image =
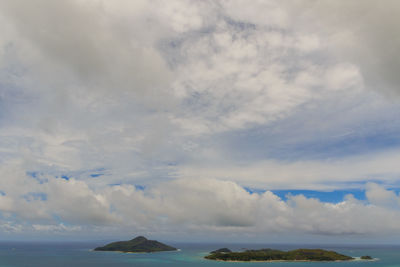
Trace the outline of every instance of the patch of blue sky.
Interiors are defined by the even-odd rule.
[[[248,193],[253,194],[262,194],[266,192],[268,190],[263,189],[251,188],[247,187],[243,187]]]
[[[135,189],[140,191],[144,191],[146,188],[146,186],[140,185],[135,185]]]
[[[47,199],[47,194],[46,194],[42,192],[30,192],[22,196],[25,200],[29,202],[34,201],[40,200],[41,201],[46,201]]]
[[[61,175],[61,178],[68,181],[69,179],[70,181],[70,176],[65,175]]]
[[[352,195],[356,199],[362,201],[366,200],[366,189],[345,189],[343,190],[324,191],[308,190],[272,190],[270,191],[282,199],[282,200],[287,201],[290,196],[294,196],[301,195],[305,196],[307,198],[312,198],[317,199],[322,202],[329,203],[339,203],[345,200],[347,195]],[[253,188],[243,187],[246,191],[252,194],[261,194],[267,191],[266,190]],[[398,195],[400,192],[400,188],[386,188],[392,191]]]
[[[38,172],[32,171],[28,171],[25,173],[29,176],[34,177],[32,178],[37,178],[38,174]]]
[[[62,173],[62,176],[60,177],[64,178],[63,176],[70,178],[72,177],[76,178],[83,177],[98,177],[95,175],[99,175],[98,176],[105,174],[103,172],[104,169],[100,168],[102,169],[95,169],[85,170],[73,171]],[[92,176],[93,175],[95,176]]]
[[[70,180],[72,178],[79,179],[92,178],[96,178],[107,174],[105,168],[98,168],[94,169],[85,170],[71,171],[58,171],[56,170],[49,173],[48,174],[53,176],[57,178],[61,178],[66,180]]]
[[[280,197],[281,199],[286,201],[290,195],[294,196],[299,195],[303,195],[308,198],[313,198],[317,199],[322,202],[334,203],[338,203],[343,201],[347,195],[351,194],[355,198],[359,200],[366,200],[365,190],[361,189],[353,189],[349,190],[338,190],[330,191],[326,192],[326,191],[303,190],[273,190],[272,192],[276,195]]]
[[[348,190],[342,190],[326,191],[304,190],[271,190],[271,192],[278,196],[283,200],[286,201],[291,194],[291,196],[302,195],[308,198],[314,198],[319,200],[323,202],[333,203],[337,203],[342,202],[345,198],[345,196],[350,194],[354,196],[357,200],[366,200],[365,194],[365,190],[359,189],[352,189]],[[248,188],[246,187],[245,190],[250,193],[262,194],[267,190]]]
[[[43,173],[35,171],[27,171],[26,174],[27,176],[31,177],[36,180],[41,184],[45,183],[46,181],[47,183],[47,178],[45,178],[43,177]]]
[[[52,170],[46,173],[48,175],[52,176],[56,178],[60,178],[68,181],[72,178],[81,179],[88,178],[96,178],[101,176],[106,175],[106,169],[104,168],[98,168],[96,169],[85,170],[73,171],[66,171]],[[35,171],[30,171],[32,172],[27,172],[27,174],[34,178],[37,178],[45,174]]]

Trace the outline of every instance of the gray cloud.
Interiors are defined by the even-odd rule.
[[[57,3],[46,0],[40,0],[27,3],[20,1],[1,1],[3,15],[7,17],[9,24],[18,31],[15,40],[8,40],[19,49],[20,54],[24,53],[24,60],[28,60],[27,64],[34,67],[28,71],[42,76],[37,90],[50,90],[55,94],[59,94],[60,101],[68,99],[70,94],[80,93],[70,89],[78,85],[77,90],[97,91],[101,96],[109,98],[116,94],[124,95],[139,92],[143,101],[147,100],[154,104],[152,97],[163,95],[163,101],[156,101],[158,106],[167,100],[168,91],[163,91],[171,78],[171,74],[159,53],[155,48],[156,44],[155,33],[148,29],[140,28],[151,15],[147,11],[148,6],[139,2],[131,3],[128,9],[135,12],[128,17],[118,17],[113,14],[114,8],[106,6],[99,1],[88,2],[80,1],[64,1]]]
[[[400,197],[382,186],[371,183],[367,185],[367,202],[362,202],[349,195],[343,201],[336,204],[322,202],[317,199],[307,198],[301,195],[289,196],[286,202],[269,191],[261,194],[251,194],[234,182],[211,179],[179,179],[158,184],[145,190],[139,190],[129,185],[118,185],[91,190],[85,182],[72,179],[68,180],[50,177],[41,182],[26,175],[13,173],[13,179],[7,181],[8,188],[2,180],[1,184],[5,195],[0,196],[0,209],[6,219],[10,218],[9,227],[0,228],[5,232],[17,230],[30,234],[35,231],[53,234],[71,232],[76,234],[84,231],[87,237],[103,229],[118,234],[122,228],[162,234],[164,230],[174,231],[178,227],[182,231],[208,232],[215,233],[232,231],[252,236],[262,234],[285,233],[297,234],[304,233],[319,235],[364,235],[393,233],[398,234],[400,230],[397,222],[400,216]],[[20,197],[28,192],[45,194],[48,198],[35,200]],[[27,219],[34,223],[30,226],[23,223]],[[57,220],[60,219],[69,224],[68,228]],[[6,173],[2,169],[1,176],[6,177]],[[96,227],[91,230],[87,229],[89,225]],[[12,190],[18,186],[18,191]]]
[[[297,1],[295,5],[288,3],[289,9],[293,8],[292,14],[295,19],[293,23],[299,23],[300,27],[305,27],[308,31],[313,29],[326,39],[330,48],[334,51],[337,57],[345,58],[353,62],[359,66],[368,87],[381,92],[398,94],[400,90],[398,85],[400,81],[396,71],[400,66],[400,59],[396,49],[400,44],[398,24],[399,26],[400,20],[396,14],[400,11],[400,4],[397,0],[379,1],[368,0],[366,1],[358,1],[354,0],[343,3],[335,1],[320,1]]]
[[[398,79],[395,73],[398,56],[393,54],[397,43],[394,11],[398,5],[390,0],[379,6],[373,1],[337,3],[317,1],[309,2],[254,1],[251,5],[243,1],[62,1],[38,0],[34,1],[0,0],[0,128],[0,229],[4,232],[83,233],[92,225],[92,234],[108,229],[112,233],[129,229],[161,233],[181,232],[247,234],[284,232],[333,235],[398,232],[398,195],[378,185],[369,183],[366,203],[349,197],[337,205],[299,196],[283,201],[270,192],[258,195],[249,193],[241,186],[255,186],[268,189],[276,188],[327,189],[353,186],[352,182],[364,182],[372,178],[386,184],[396,184],[398,180],[398,148],[380,147],[371,154],[368,142],[361,154],[327,156],[323,160],[302,156],[308,152],[299,148],[323,143],[328,147],[332,138],[344,147],[347,134],[357,137],[377,133],[377,129],[397,131],[396,116],[397,104],[388,102],[365,88],[382,88],[386,92],[394,92]],[[272,152],[288,146],[290,156],[278,157]],[[145,190],[137,190],[135,185],[145,186]]]

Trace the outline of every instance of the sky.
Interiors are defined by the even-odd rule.
[[[303,1],[177,0],[164,1],[90,0],[0,0],[0,240],[92,240],[124,238],[140,235],[164,240],[230,242],[276,242],[397,243],[400,236],[400,77],[400,29],[400,2],[396,0]]]

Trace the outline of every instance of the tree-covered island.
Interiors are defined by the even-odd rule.
[[[93,250],[98,251],[107,251],[130,252],[134,252],[138,253],[143,252],[151,252],[172,251],[176,251],[177,249],[173,247],[164,244],[155,240],[149,240],[143,236],[139,236],[129,241],[121,241],[110,243],[102,247],[98,247]]]
[[[228,253],[232,252],[230,249],[226,248],[222,248],[218,249],[214,251],[210,252],[210,254],[219,253]]]
[[[204,258],[211,260],[232,261],[345,261],[354,260],[354,258],[352,257],[337,253],[338,252],[319,249],[299,249],[288,251],[283,251],[271,249],[262,249],[258,250],[248,250],[240,252],[218,252],[219,250],[212,252]]]
[[[371,256],[367,255],[363,256],[361,256],[360,259],[365,260],[373,260],[373,258]]]

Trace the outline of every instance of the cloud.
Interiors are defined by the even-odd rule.
[[[13,200],[10,198],[6,196],[2,195],[0,195],[0,210],[4,212],[7,212],[12,210],[13,208]]]
[[[63,75],[72,74],[90,90],[107,90],[124,91],[143,92],[150,91],[168,81],[169,72],[163,60],[155,49],[153,41],[143,29],[136,28],[135,24],[147,18],[138,15],[147,8],[143,2],[132,3],[126,8],[135,13],[130,22],[133,26],[126,28],[113,13],[112,6],[102,6],[100,1],[87,2],[83,1],[63,1],[56,5],[52,1],[42,0],[34,2],[26,3],[11,1],[2,1],[2,11],[12,22],[19,34],[19,39],[13,41],[14,45],[25,47],[21,43],[26,40],[29,45],[24,45],[35,61],[29,63],[45,73],[49,72],[55,74],[55,83],[62,81],[73,83],[74,81]]]
[[[387,0],[383,6],[368,0],[362,3],[351,1],[341,4],[318,1],[254,1],[251,5],[243,1],[102,1],[60,1],[40,0],[27,2],[0,0],[0,190],[0,231],[18,233],[63,233],[80,234],[119,233],[130,231],[156,232],[162,234],[181,233],[244,234],[256,238],[257,234],[284,233],[319,235],[364,235],[398,233],[398,195],[387,188],[398,186],[398,103],[379,96],[378,92],[397,92],[397,19],[394,14],[398,7],[397,2]],[[262,194],[250,194],[242,186],[252,186],[264,189],[305,189],[326,190],[342,188],[361,188],[366,184],[367,200],[363,202],[349,196],[340,203],[333,204],[301,196],[288,196],[285,201],[268,191]]]
[[[176,66],[179,74],[173,87],[178,97],[182,98],[183,102],[184,114],[173,117],[173,121],[191,135],[211,134],[220,132],[244,129],[260,125],[266,125],[286,117],[295,112],[296,108],[306,104],[315,99],[323,98],[335,90],[349,90],[350,94],[359,91],[363,86],[361,77],[357,67],[345,61],[338,63],[327,62],[323,66],[311,55],[320,53],[317,36],[303,36],[295,34],[288,34],[281,28],[275,29],[265,28],[250,24],[242,24],[238,21],[232,21],[220,19],[213,29],[208,30],[206,34],[195,35],[180,41],[175,48],[177,54],[185,56],[180,64]]]
[[[36,231],[43,232],[50,232],[52,233],[57,232],[61,232],[63,233],[71,231],[77,231],[81,230],[81,227],[79,226],[65,226],[65,225],[61,223],[58,225],[46,225],[36,224],[32,225],[33,229]]]
[[[366,196],[369,202],[373,204],[391,207],[394,208],[399,208],[400,202],[400,198],[395,192],[387,190],[385,188],[374,183],[368,183],[367,185],[367,189]]]
[[[361,202],[350,195],[337,204],[321,202],[317,199],[307,198],[302,195],[288,196],[286,202],[270,191],[260,194],[250,193],[234,182],[211,179],[179,179],[158,184],[145,190],[138,190],[134,186],[122,185],[94,189],[89,189],[86,183],[72,179],[68,180],[48,177],[46,182],[33,182],[34,188],[23,185],[21,191],[43,192],[49,196],[46,201],[29,201],[16,194],[10,194],[10,198],[18,204],[10,207],[2,208],[3,214],[9,214],[17,228],[23,233],[30,234],[34,231],[63,234],[68,230],[77,233],[84,232],[88,236],[98,233],[101,229],[120,234],[122,229],[130,229],[134,231],[149,231],[153,233],[176,230],[214,233],[232,231],[252,236],[271,233],[305,233],[319,235],[363,235],[396,233],[400,231],[397,222],[400,216],[398,196],[378,184],[368,183],[366,193],[368,202]],[[28,220],[38,222],[29,227],[23,223],[26,211],[20,208],[25,206],[31,210],[40,209],[50,216],[46,218],[34,212]],[[58,222],[60,219],[69,225]],[[91,230],[87,227],[97,225]],[[18,181],[10,180],[11,184]]]
[[[193,178],[200,177],[232,180],[246,186],[261,188],[284,189],[288,188],[293,189],[331,190],[340,188],[344,186],[351,187],[359,187],[359,182],[380,180],[385,183],[397,186],[397,175],[400,171],[396,163],[399,159],[397,150],[380,153],[375,153],[344,157],[334,159],[285,161],[273,160],[261,161],[249,163],[243,163],[231,164],[231,162],[221,161],[215,162],[215,159],[191,165],[188,164],[177,169],[177,173],[178,177],[185,178]]]
[[[115,221],[114,216],[109,211],[109,204],[105,198],[101,195],[97,194],[90,189],[89,188],[86,183],[72,179],[68,180],[60,179],[52,179],[48,181],[46,193],[49,195],[47,201],[49,210],[53,210],[60,219],[65,221],[79,223],[89,223],[94,225],[98,224],[111,223]],[[80,208],[85,205],[84,209]]]
[[[176,2],[154,8],[155,3],[137,2],[131,4],[73,1],[55,6],[51,1],[41,0],[39,9],[34,2],[21,9],[22,2],[2,1],[5,35],[2,39],[5,46],[4,64],[15,77],[2,87],[5,116],[3,118],[3,152],[7,157],[22,158],[28,162],[31,170],[51,167],[59,172],[101,168],[113,169],[112,182],[117,179],[126,180],[129,173],[139,173],[147,177],[157,175],[166,166],[155,166],[152,159],[157,158],[158,163],[175,162],[188,157],[187,144],[201,147],[204,136],[209,135],[211,139],[217,134],[247,129],[280,121],[294,114],[303,106],[330,95],[332,91],[351,92],[359,90],[362,84],[357,67],[346,62],[321,64],[312,56],[322,52],[318,35],[299,34],[285,30],[287,26],[280,5],[259,3],[259,8],[250,7],[246,17],[237,17],[239,4],[234,2],[222,2],[218,4],[207,2],[201,4],[190,1]],[[263,19],[243,23],[252,12],[268,8],[271,20],[259,25]]]
[[[295,4],[288,2],[287,5],[292,12],[293,23],[298,23],[297,25],[309,31],[315,31],[318,35],[323,36],[330,42],[329,47],[335,52],[335,56],[346,59],[359,66],[368,87],[381,92],[398,94],[399,90],[399,79],[395,72],[398,68],[400,63],[400,59],[396,51],[400,41],[397,37],[399,33],[398,27],[399,19],[395,14],[400,10],[399,1],[391,0],[381,3],[371,0],[361,2],[357,1],[347,1],[345,3],[318,1],[297,1]],[[314,23],[317,19],[318,24]]]

